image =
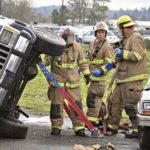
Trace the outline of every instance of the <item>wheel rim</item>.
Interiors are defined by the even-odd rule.
[[[53,33],[47,30],[42,28],[36,28],[38,27],[34,28],[34,31],[41,36],[45,37],[46,38],[52,40],[58,40],[59,39],[60,41],[60,37]]]

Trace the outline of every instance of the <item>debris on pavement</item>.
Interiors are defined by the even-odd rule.
[[[75,145],[73,149],[74,150],[115,150],[115,146],[111,143],[106,144],[108,145],[103,145],[97,144],[86,147],[82,145]]]

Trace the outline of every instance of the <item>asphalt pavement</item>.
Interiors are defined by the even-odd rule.
[[[79,137],[75,136],[72,127],[71,121],[67,118],[64,119],[64,124],[62,132],[60,136],[53,136],[50,134],[51,130],[51,125],[48,116],[31,116],[31,117],[26,119],[26,118],[21,117],[20,120],[24,122],[29,128],[27,135],[25,139],[8,139],[0,138],[0,150],[73,150],[74,145],[77,144],[81,144],[85,146],[87,146],[95,144],[100,144],[104,145],[110,142],[115,145],[116,149],[117,150],[139,150],[138,140],[136,139],[126,139],[122,133],[118,133],[117,135],[113,136],[106,136],[97,138],[85,137]]]

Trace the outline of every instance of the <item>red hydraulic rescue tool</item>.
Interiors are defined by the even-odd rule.
[[[60,92],[63,96],[68,102],[69,104],[75,111],[80,117],[84,122],[85,124],[91,132],[91,136],[94,137],[98,137],[98,130],[96,129],[95,128],[93,125],[87,118],[83,113],[78,107],[75,103],[72,98],[69,94],[65,89],[64,87],[61,87],[57,81],[51,73],[47,70],[45,66],[42,62],[43,61],[40,61],[39,60],[38,65],[45,76],[49,84],[50,84],[51,81],[56,87],[57,88],[61,91]],[[70,112],[68,106],[64,100],[64,108],[68,115],[70,116]]]

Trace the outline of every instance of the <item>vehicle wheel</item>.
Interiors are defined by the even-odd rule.
[[[148,127],[139,127],[139,144],[141,149],[149,149],[150,147],[150,143],[149,145],[150,141],[150,128]]]
[[[38,27],[34,27],[33,30],[37,38],[35,44],[34,42],[33,48],[37,51],[42,54],[42,53],[47,54],[53,56],[57,56],[61,55],[66,45],[65,41],[59,36],[55,34],[44,28]]]
[[[13,122],[3,118],[0,118],[0,135],[1,137],[10,138],[24,139],[26,137],[28,129],[28,127],[20,123]]]

